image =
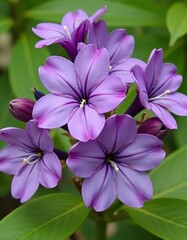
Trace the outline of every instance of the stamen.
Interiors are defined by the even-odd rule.
[[[110,160],[108,160],[108,161],[114,169],[115,172],[118,172],[119,170],[118,166],[117,165],[114,161]]]
[[[63,28],[66,34],[69,38],[71,38],[71,34],[67,26],[63,26]]]
[[[84,99],[82,99],[80,103],[80,107],[83,108],[86,103],[86,100]]]
[[[42,153],[36,153],[38,154],[33,154],[27,157],[28,158],[23,158],[23,163],[25,164],[29,164],[30,165],[36,163],[42,155]],[[36,157],[36,159],[32,161],[31,159],[34,157]]]
[[[112,70],[112,66],[110,64],[109,69],[110,72]]]
[[[159,95],[155,97],[147,99],[150,101],[157,100],[166,96],[170,93],[172,92],[170,90],[166,90],[165,92],[160,95]]]

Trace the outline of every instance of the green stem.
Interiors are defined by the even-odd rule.
[[[99,240],[106,240],[106,229],[107,225],[106,222],[98,221],[96,221],[96,238],[94,239]]]

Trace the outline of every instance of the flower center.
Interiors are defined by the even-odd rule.
[[[83,98],[80,102],[80,107],[83,108],[85,106],[86,102],[85,98],[84,100]]]
[[[112,65],[109,66],[109,71],[113,70],[112,69]]]
[[[40,152],[38,153],[32,154],[27,157],[28,158],[23,158],[23,163],[26,164],[30,164],[28,165],[34,164],[38,161],[39,161],[42,156],[42,153]]]
[[[67,36],[67,37],[71,39],[71,34],[67,26],[65,26],[67,25],[63,26],[63,28]]]
[[[109,162],[110,164],[113,168],[115,172],[119,172],[120,169],[118,167],[116,163],[112,160],[111,159],[109,156],[107,159],[108,164]]]
[[[170,90],[166,90],[165,92],[155,97],[150,98],[147,100],[152,101],[157,100],[166,96],[170,93],[172,92]]]

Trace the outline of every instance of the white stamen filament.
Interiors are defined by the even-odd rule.
[[[160,95],[157,96],[152,98],[149,98],[149,101],[157,100],[166,96],[171,92],[170,90],[166,90],[165,92]]]
[[[112,66],[110,64],[109,69],[110,72],[112,70]]]
[[[26,158],[23,158],[23,163],[31,165],[32,164],[36,163],[39,159],[41,157],[41,153],[36,153],[38,154],[33,154]],[[37,159],[33,161],[31,161],[29,160],[33,157],[37,157]]]
[[[83,108],[86,103],[86,100],[84,99],[82,99],[80,103],[80,107]]]
[[[71,34],[67,26],[63,26],[63,28],[66,34],[69,38],[71,38]]]
[[[114,169],[115,172],[118,172],[119,170],[118,166],[117,165],[114,161],[110,160],[108,160],[108,161]]]

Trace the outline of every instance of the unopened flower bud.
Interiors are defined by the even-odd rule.
[[[152,117],[154,118],[150,118],[141,123],[138,129],[138,133],[144,133],[153,135],[161,139],[163,139],[166,135],[168,131],[168,130],[164,125],[160,119],[156,117]]]
[[[32,112],[35,102],[33,100],[25,98],[17,98],[12,100],[11,100],[9,104],[9,109],[12,115],[17,119],[24,122],[27,122],[32,119]]]
[[[36,100],[38,100],[45,95],[45,94],[39,91],[35,88],[31,89],[33,90],[33,93]]]

